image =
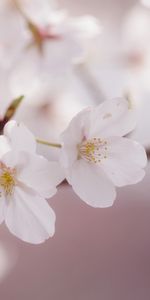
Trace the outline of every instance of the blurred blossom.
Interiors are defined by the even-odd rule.
[[[120,28],[118,30],[117,42],[114,45],[115,33],[112,39],[112,45],[110,47],[107,41],[107,35],[104,31],[103,36],[104,41],[103,46],[99,43],[99,57],[95,56],[95,60],[87,60],[86,62],[89,71],[92,76],[93,80],[107,99],[114,97],[120,97],[130,95],[131,100],[138,114],[138,124],[132,134],[133,138],[140,142],[146,146],[150,145],[149,120],[149,115],[148,113],[150,105],[149,96],[150,98],[150,30],[150,11],[139,4],[137,4],[127,11],[122,20]],[[99,99],[101,99],[100,92],[99,94]]]
[[[16,99],[17,97],[17,93],[14,98],[10,88],[10,73],[4,69],[1,68],[0,73],[0,120],[2,120],[5,114],[7,109],[15,97]]]
[[[138,126],[136,130],[136,138],[145,143],[145,135],[149,140],[149,134],[146,128],[146,107],[150,103],[144,98],[148,99],[149,88],[150,44],[148,41],[150,37],[149,27],[150,23],[150,14],[149,10],[138,4],[131,8],[122,19],[122,24],[118,30],[121,34],[115,43],[115,35],[114,31],[110,29],[108,34],[107,29],[102,30],[101,22],[94,17],[88,15],[77,17],[71,17],[66,10],[59,9],[55,1],[43,0],[5,0],[0,2],[0,41],[0,63],[1,67],[0,78],[1,95],[0,96],[1,105],[0,110],[1,119],[12,99],[24,94],[25,96],[24,102],[16,115],[16,119],[20,121],[25,121],[28,126],[34,132],[36,136],[54,141],[58,141],[60,132],[65,129],[68,123],[75,114],[87,105],[100,102],[106,99],[118,96],[123,96],[128,92],[131,96],[135,105],[139,111],[139,122],[142,122],[143,131],[138,135]],[[39,146],[45,154],[46,149],[43,150],[43,146]]]
[[[123,25],[123,44],[124,50],[129,57],[136,58],[140,61],[143,61],[148,54],[150,49],[150,41],[149,43],[150,37],[150,29],[149,31],[150,25],[150,12],[145,9],[142,6],[138,5],[134,7],[128,12]]]
[[[28,16],[30,18],[35,22],[41,22],[43,23],[46,19],[46,21],[49,19],[50,15],[50,11],[53,9],[57,8],[57,1],[53,0],[8,0],[10,1],[18,3],[18,4],[22,9]]]
[[[12,85],[16,92],[28,94],[35,92],[38,87],[44,88],[43,84],[55,77],[55,81],[63,76],[66,78],[74,63],[81,59],[84,59],[85,56],[92,44],[94,44],[94,39],[99,36],[101,29],[99,22],[96,18],[90,16],[86,16],[75,18],[70,17],[65,11],[56,9],[53,6],[50,1],[29,1],[25,0],[21,1],[17,0],[6,1],[5,5],[1,5],[0,9],[1,19],[1,28],[3,28],[7,31],[1,29],[0,36],[1,40],[0,59],[2,65],[6,68],[13,69],[11,75]]]
[[[13,5],[13,1],[9,1],[5,0],[1,2],[0,7],[0,66],[2,66],[5,68],[10,68],[13,66],[16,59],[24,47],[24,42],[27,38],[26,31],[25,33],[24,26],[24,21],[19,13],[15,8]]]
[[[85,57],[91,44],[94,39],[100,32],[100,28],[96,19],[90,17],[86,17],[73,19],[63,12],[55,11],[51,13],[51,19],[48,24],[39,25],[38,24],[40,32],[43,32],[41,44],[41,51],[36,43],[25,51],[21,53],[11,78],[14,89],[20,92],[27,94],[36,90],[40,86],[41,89],[48,83],[52,84],[56,82],[59,86],[60,81],[60,77],[64,85],[67,83],[67,79],[74,64]],[[31,39],[30,44],[33,38],[31,32],[29,32]]]
[[[136,128],[132,135],[136,140],[140,141],[143,145],[148,146],[150,145],[149,122],[149,116],[148,112],[150,107],[150,103],[149,99],[150,95],[150,36],[150,11],[141,5],[137,4],[128,12],[124,20],[123,27],[122,35],[123,39],[123,49],[122,47],[124,57],[126,57],[126,67],[128,70],[128,79],[131,79],[128,82],[128,90],[132,98],[136,105],[138,113],[138,123]],[[125,68],[122,68],[123,72]]]
[[[83,80],[79,79],[74,67],[82,61],[86,61],[89,56],[94,54],[97,41],[100,37],[102,28],[100,22],[94,17],[90,16],[72,17],[64,10],[59,9],[55,1],[44,0],[5,0],[0,2],[0,42],[0,63],[1,67],[0,80],[1,93],[0,98],[1,105],[0,110],[0,116],[2,117],[12,100],[23,94],[25,97],[23,102],[16,115],[16,119],[20,121],[25,121],[28,126],[33,130],[36,135],[44,138],[57,140],[61,130],[65,129],[68,123],[74,114],[93,101],[93,100]]]
[[[147,7],[150,8],[150,0],[140,0],[141,4],[142,4]]]

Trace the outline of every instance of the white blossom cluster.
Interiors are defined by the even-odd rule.
[[[72,18],[64,11],[58,9],[54,2],[46,0],[1,0],[0,7],[0,127],[1,132],[0,139],[0,224],[4,221],[10,232],[22,240],[31,243],[38,244],[43,242],[53,235],[55,231],[55,213],[46,201],[57,192],[57,186],[66,179],[78,196],[85,202],[94,207],[108,207],[112,205],[116,197],[116,188],[137,183],[142,180],[145,174],[144,170],[147,160],[145,149],[138,143],[126,137],[136,127],[136,113],[128,99],[116,98],[102,103],[96,106],[84,109],[74,117],[60,137],[60,143],[39,140],[23,123],[12,119],[12,110],[17,109],[11,106],[13,100],[23,94],[31,99],[36,99],[41,91],[49,91],[49,80],[59,89],[59,79],[67,79],[72,73],[74,66],[83,63],[90,50],[101,31],[101,27],[96,19],[90,16]],[[38,142],[58,149],[58,160],[48,160],[37,152]]]
[[[60,160],[57,162],[51,162],[36,153],[36,139],[32,134],[25,126],[14,121],[10,121],[5,125],[3,135],[0,136],[0,222],[5,222],[10,231],[22,240],[33,243],[40,243],[54,234],[55,222],[55,214],[46,201],[56,193],[56,186],[66,178],[68,182],[79,197],[88,204],[94,207],[107,207],[112,205],[116,197],[116,191],[115,187],[119,187],[136,183],[143,179],[145,172],[143,169],[146,165],[147,159],[144,148],[139,144],[125,137],[135,126],[136,120],[134,112],[130,109],[129,102],[123,99],[114,99],[111,101],[106,101],[97,107],[86,109],[80,112],[71,122],[61,137],[62,144],[53,146],[60,146]]]

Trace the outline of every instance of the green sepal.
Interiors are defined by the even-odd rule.
[[[1,120],[0,121],[0,134],[2,134],[3,129],[5,125],[15,114],[17,110],[22,102],[22,101],[24,98],[23,94],[22,96],[18,97],[19,98],[14,99],[8,108],[3,119]]]

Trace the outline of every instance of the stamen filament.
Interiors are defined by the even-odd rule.
[[[50,147],[60,148],[63,146],[61,144],[57,143],[53,143],[45,141],[40,139],[36,139],[36,141],[38,144],[42,144]]]

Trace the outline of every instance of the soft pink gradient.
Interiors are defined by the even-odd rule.
[[[149,196],[150,192],[150,164],[147,169],[147,174],[144,180],[137,185],[125,188],[119,190],[117,199],[113,207],[105,209],[95,209],[86,205],[74,194],[69,186],[65,185],[60,188],[58,194],[50,201],[57,214],[56,233],[54,238],[48,240],[46,243],[39,246],[34,246],[21,242],[9,233],[4,226],[0,226],[0,235],[2,241],[9,240],[17,250],[19,254],[17,264],[0,286],[0,299],[5,300],[13,299],[18,300],[51,300],[101,300],[150,300],[150,200]]]

